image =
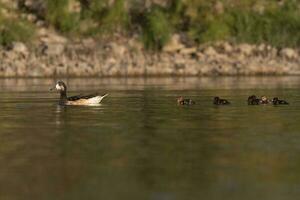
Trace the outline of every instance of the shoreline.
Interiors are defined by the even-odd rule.
[[[298,49],[284,48],[281,49],[272,47],[268,45],[231,44],[227,42],[219,42],[214,44],[190,47],[172,41],[160,52],[153,53],[145,50],[138,40],[131,39],[127,39],[117,42],[114,41],[103,44],[90,39],[83,40],[75,42],[67,42],[52,40],[43,40],[28,47],[23,43],[17,42],[13,43],[9,49],[0,48],[0,77],[5,78],[14,78],[21,77],[25,78],[62,77],[162,77],[175,76],[179,77],[234,76],[261,76],[300,75],[300,54]]]

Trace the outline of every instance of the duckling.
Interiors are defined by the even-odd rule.
[[[231,103],[229,101],[225,99],[221,99],[218,97],[214,97],[213,102],[213,104],[218,105],[227,105]]]
[[[62,81],[58,81],[55,86],[56,87],[51,88],[50,91],[55,90],[59,92],[60,92],[60,96],[59,105],[93,105],[100,104],[100,103],[104,97],[105,97],[109,94],[99,95],[97,93],[83,96],[81,95],[67,97],[67,88],[66,84]]]
[[[195,101],[194,101],[190,99],[185,99],[181,96],[179,97],[178,97],[177,101],[178,105],[191,105],[195,104]]]
[[[278,97],[274,97],[272,101],[273,105],[288,105],[289,103],[287,101],[278,99]]]
[[[252,95],[248,97],[248,105],[259,105],[260,104],[260,100],[254,95]]]
[[[268,104],[272,102],[272,101],[267,98],[266,96],[262,96],[260,100],[260,104]]]

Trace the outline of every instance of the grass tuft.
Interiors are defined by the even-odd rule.
[[[0,44],[4,46],[10,45],[13,42],[17,41],[25,43],[29,43],[34,36],[35,34],[35,30],[33,25],[25,21],[20,20],[18,21],[6,19],[2,19],[1,21],[0,30]]]
[[[142,25],[142,37],[144,44],[147,49],[157,50],[161,50],[164,45],[169,41],[172,32],[172,28],[170,24],[166,15],[161,8],[157,7],[156,7],[146,14],[144,18],[144,22]]]

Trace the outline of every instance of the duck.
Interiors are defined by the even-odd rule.
[[[254,95],[250,95],[252,96],[249,96],[247,101],[248,103],[248,105],[259,105],[260,103],[260,99],[259,99]]]
[[[98,93],[86,95],[79,95],[68,97],[67,96],[67,88],[66,84],[62,81],[58,81],[54,87],[49,89],[51,90],[50,91],[56,90],[57,91],[61,94],[60,95],[59,105],[95,105],[100,104],[104,97],[108,96],[108,94],[100,95]]]
[[[278,97],[274,97],[272,100],[273,105],[288,105],[289,103],[288,102],[284,100],[280,100]]]
[[[196,102],[190,99],[185,99],[181,96],[177,98],[177,101],[178,105],[194,105],[195,103]]]
[[[262,96],[260,100],[259,99],[261,105],[262,104],[268,104],[272,102],[272,101],[267,98],[266,96]]]
[[[228,101],[229,100],[218,98],[220,97],[214,97],[213,102],[213,104],[218,105],[227,105],[231,103]]]

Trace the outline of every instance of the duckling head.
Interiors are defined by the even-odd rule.
[[[218,103],[220,99],[219,97],[214,97],[213,99],[213,103],[215,104],[219,104]]]
[[[279,100],[278,97],[274,97],[272,101],[273,102],[277,102]]]
[[[262,96],[261,99],[263,102],[269,101],[268,100],[266,96]]]
[[[179,104],[181,104],[179,103],[183,101],[183,97],[181,96],[180,95],[177,99],[177,103]]]

